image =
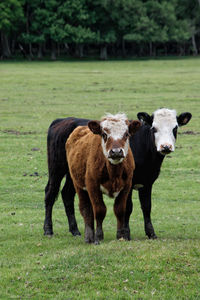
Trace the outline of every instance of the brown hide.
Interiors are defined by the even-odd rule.
[[[130,148],[127,156],[121,164],[117,165],[112,165],[105,157],[102,151],[101,144],[101,135],[95,135],[89,130],[87,126],[78,126],[73,132],[70,136],[66,144],[66,149],[70,172],[72,178],[75,185],[82,189],[88,189],[88,184],[91,188],[90,180],[94,184],[96,188],[100,189],[100,184],[109,191],[109,195],[112,197],[114,192],[117,192],[124,188],[127,184],[127,183],[131,185],[132,175],[135,165],[131,150]]]
[[[79,196],[80,205],[80,209],[85,221],[86,228],[85,235],[87,235],[87,224],[92,228],[91,214],[91,210],[89,218],[87,215],[87,211],[85,208],[85,204],[87,201],[87,207],[89,199],[92,206],[95,219],[96,217],[97,227],[97,231],[98,231],[99,222],[102,223],[106,213],[106,209],[102,197],[101,186],[108,191],[109,197],[115,197],[114,193],[120,192],[115,201],[114,209],[118,222],[118,230],[122,230],[127,197],[132,185],[132,178],[135,165],[132,153],[129,147],[128,153],[122,163],[113,166],[105,157],[102,150],[101,141],[101,135],[93,134],[87,126],[78,126],[69,137],[66,146],[67,159],[71,176],[76,190]],[[93,238],[86,239],[86,242],[93,242]],[[96,231],[95,242],[98,243],[97,233]],[[119,238],[124,236],[118,235]],[[98,218],[102,219],[99,221]]]

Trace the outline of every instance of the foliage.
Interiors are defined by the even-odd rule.
[[[86,45],[88,51],[98,46],[106,45],[113,49],[123,48],[123,53],[130,51],[131,54],[138,54],[137,50],[133,51],[134,46],[139,47],[139,54],[143,53],[148,54],[147,48],[151,45],[155,50],[149,54],[155,53],[158,47],[167,51],[177,52],[177,44],[181,48],[183,44],[188,54],[198,54],[200,42],[200,6],[198,0],[174,0],[170,1],[164,0],[88,0],[75,0],[71,1],[59,0],[37,0],[33,1],[29,0],[2,0],[0,4],[0,30],[2,35],[6,34],[7,38],[2,37],[1,40],[2,47],[1,52],[2,57],[6,56],[10,51],[11,44],[16,46],[11,49],[16,53],[18,42],[24,46],[23,51],[28,56],[28,51],[32,57],[35,49],[41,50],[42,46],[44,54],[49,49],[55,51],[55,43],[64,53],[66,48],[70,48],[72,54],[75,46]],[[125,51],[125,41],[126,43],[127,51]],[[26,48],[29,44],[29,50]]]
[[[23,20],[24,15],[23,14],[23,8],[24,0],[1,0],[0,5],[0,31],[7,33],[9,33],[12,29],[14,32]]]
[[[1,221],[0,226],[0,276],[1,280],[0,299],[7,299],[149,299],[200,299],[200,235],[199,212],[200,176],[199,142],[200,58],[170,59],[115,61],[101,62],[97,61],[23,62],[0,62],[1,79],[0,94],[1,115],[0,122],[0,204]],[[134,209],[130,223],[132,242],[116,241],[116,219],[113,212],[113,199],[104,198],[107,208],[107,215],[104,222],[105,240],[98,246],[84,244],[84,234],[83,221],[78,209],[78,198],[75,202],[77,219],[82,236],[74,239],[68,231],[67,220],[60,194],[54,207],[53,218],[55,235],[51,240],[43,235],[44,207],[44,189],[47,182],[46,137],[49,124],[56,118],[71,116],[98,119],[107,112],[115,113],[124,111],[130,119],[134,119],[139,111],[151,113],[159,107],[167,107],[176,109],[178,113],[189,111],[194,115],[187,127],[179,128],[176,151],[164,160],[161,173],[153,188],[152,220],[159,240],[150,241],[145,237],[142,214],[138,199],[137,192],[133,192]]]

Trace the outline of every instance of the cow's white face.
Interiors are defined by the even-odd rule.
[[[129,122],[125,114],[118,114],[114,115],[108,114],[100,121],[89,121],[88,126],[93,133],[101,135],[102,139],[101,140],[102,149],[105,156],[110,162],[112,164],[118,164],[122,162],[127,155],[128,151],[129,143],[129,136],[134,134],[141,125],[139,121],[135,121]]]
[[[178,126],[178,124],[176,116],[176,111],[174,110],[165,109],[161,109],[154,112],[153,117],[152,130],[154,134],[155,140],[155,144],[157,151],[164,155],[174,151],[175,149],[175,144]]]
[[[178,116],[177,115],[175,110],[171,110],[166,108],[162,108],[155,111],[152,116],[150,116],[146,113],[138,113],[138,118],[142,121],[151,126],[151,131],[153,135],[157,151],[163,155],[169,154],[169,153],[174,151],[175,149],[175,143],[177,134],[177,130],[179,126],[182,126],[187,124],[191,118],[192,117],[191,113],[185,112],[187,113],[183,113]]]

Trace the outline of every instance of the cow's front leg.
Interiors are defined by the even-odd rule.
[[[76,186],[75,186],[77,193],[79,197],[79,207],[82,217],[83,215],[85,226],[85,242],[88,243],[94,243],[94,218],[92,206],[88,195],[87,191],[85,191]]]
[[[139,197],[143,214],[144,218],[144,226],[146,235],[150,238],[148,239],[156,239],[157,237],[154,230],[151,220],[151,196],[152,186],[148,186],[147,188],[146,186],[140,189],[139,190]]]
[[[125,216],[126,208],[127,196],[128,196],[127,192],[124,191],[126,190],[122,190],[116,198],[115,201],[114,206],[114,210],[117,220],[117,239],[123,238],[126,240],[130,240],[130,232],[129,228],[125,227]]]

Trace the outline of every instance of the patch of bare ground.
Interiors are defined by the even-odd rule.
[[[199,135],[200,133],[200,132],[188,131],[182,131],[184,132],[179,132],[180,135]]]
[[[1,130],[2,133],[6,133],[16,135],[27,135],[36,134],[36,132],[34,131],[19,131],[12,129],[7,129],[5,130]]]

